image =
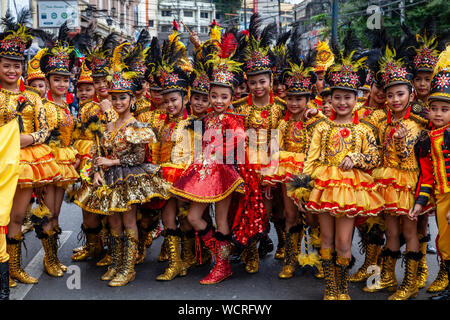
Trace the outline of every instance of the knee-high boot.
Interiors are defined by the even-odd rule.
[[[163,281],[169,281],[173,279],[177,276],[184,276],[187,274],[187,270],[181,258],[181,233],[180,229],[173,230],[169,229],[165,229],[165,236],[168,242],[169,259],[169,264],[164,273],[160,275],[155,279]]]
[[[6,237],[7,243],[7,252],[10,256],[9,263],[9,277],[12,279],[18,280],[19,282],[27,284],[34,284],[38,282],[37,279],[27,274],[22,267],[22,253],[21,248],[24,238],[22,233],[18,233],[15,237],[11,238]]]
[[[123,260],[119,270],[115,275],[113,279],[107,285],[114,287],[123,286],[134,280],[136,273],[134,269],[138,247],[138,239],[136,233],[133,229],[125,229],[125,239],[123,255]]]
[[[405,300],[416,297],[418,292],[417,279],[417,273],[419,262],[422,257],[422,252],[407,252],[405,255],[406,264],[405,269],[405,274],[403,280],[401,284],[395,293],[388,298],[390,300]]]

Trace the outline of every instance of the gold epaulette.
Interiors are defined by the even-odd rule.
[[[31,86],[25,85],[25,87],[26,89],[35,93],[39,95],[40,98],[41,94],[39,90],[38,89]]]
[[[242,98],[241,98],[237,100],[232,102],[233,107],[236,109],[236,108],[241,106],[247,104],[248,100],[248,97],[244,97]]]
[[[422,126],[427,126],[428,122],[428,120],[416,114],[412,113],[410,113],[410,119]]]
[[[286,108],[287,106],[285,100],[282,99],[278,97],[274,97],[273,101],[274,99],[274,103],[275,102],[281,105]]]
[[[313,127],[326,120],[328,118],[324,116],[320,117],[319,116],[315,116],[307,121],[307,129],[308,131]]]

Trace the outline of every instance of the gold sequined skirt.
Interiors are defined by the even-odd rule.
[[[105,171],[104,177],[106,188],[99,187],[95,187],[89,182],[83,181],[83,184],[75,195],[74,203],[87,211],[98,214],[109,215],[120,212],[126,212],[130,210],[132,205],[145,203],[154,198],[169,199],[170,195],[168,191],[171,185],[161,177],[160,167],[146,163],[140,165],[131,167],[123,166],[114,166]]]

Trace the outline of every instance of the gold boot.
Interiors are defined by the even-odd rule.
[[[134,280],[136,273],[134,269],[135,262],[138,249],[138,239],[136,234],[134,230],[130,229],[125,229],[125,250],[123,256],[123,262],[121,265],[120,270],[116,273],[114,277],[107,285],[114,287],[123,286],[130,282]]]
[[[146,251],[147,245],[148,235],[151,234],[152,228],[141,224],[140,226],[139,224],[139,235],[138,250],[137,257],[135,262],[136,266],[138,264],[142,264],[144,261],[146,257]]]
[[[9,275],[9,287],[12,288],[17,286],[17,282],[15,282]]]
[[[428,277],[428,268],[426,259],[427,249],[427,244],[429,237],[423,237],[423,238],[419,240],[420,244],[420,251],[423,255],[423,256],[419,262],[418,268],[417,279],[417,284],[419,289],[423,288],[426,286],[426,282]]]
[[[111,253],[112,261],[108,268],[107,272],[101,276],[101,280],[108,281],[112,280],[120,269],[123,262],[124,240],[123,236],[111,230],[109,245],[111,249]]]
[[[56,253],[54,252],[55,248],[53,241],[55,231],[50,230],[46,232],[43,232],[41,240],[45,253],[43,262],[45,271],[51,276],[56,277],[63,277],[64,273],[59,266],[55,259]]]
[[[422,257],[422,252],[407,252],[405,256],[406,262],[405,270],[405,274],[402,282],[400,286],[396,292],[387,299],[389,300],[405,300],[416,297],[418,293],[417,278],[417,273],[419,262]]]
[[[363,264],[357,271],[357,272],[350,276],[349,281],[352,282],[360,282],[366,280],[371,274],[368,273],[367,270],[371,265],[377,265],[378,257],[381,252],[381,246],[377,244],[367,244],[365,247],[365,259]]]
[[[86,243],[82,250],[77,252],[72,255],[72,261],[84,261],[91,257],[95,258],[100,256],[103,249],[102,246],[99,232],[101,231],[101,227],[95,228],[84,228],[82,225],[82,230],[85,234],[86,238]]]
[[[10,256],[9,263],[9,275],[11,279],[15,279],[22,283],[29,284],[33,284],[38,283],[38,279],[35,278],[29,275],[23,270],[21,261],[22,257],[21,245],[24,240],[23,233],[18,233],[15,237],[11,238],[7,238],[7,252]]]
[[[257,273],[259,269],[259,255],[257,247],[257,241],[254,241],[246,247],[243,251],[242,256],[242,260],[245,264],[245,269],[249,274]]]
[[[54,229],[55,233],[53,235],[51,240],[54,248],[53,252],[55,257],[54,258],[56,263],[63,272],[66,272],[68,268],[60,262],[60,261],[57,255],[59,247],[58,243],[59,237],[59,236],[62,232],[62,231],[59,226],[56,226]]]
[[[186,268],[181,258],[181,244],[180,246],[181,238],[180,240],[181,232],[179,229],[173,230],[168,229],[165,231],[168,244],[169,258],[169,264],[164,273],[160,275],[155,279],[163,281],[168,281],[172,280],[177,276],[186,276],[187,272]]]
[[[164,238],[161,247],[160,252],[157,259],[159,262],[163,262],[168,260],[169,258],[169,252],[168,248],[169,248],[168,240],[165,236]]]
[[[183,232],[182,236],[181,247],[182,252],[181,250],[182,259],[187,269],[188,269],[197,264],[196,258],[194,254],[195,240],[195,231],[193,230],[188,232]]]
[[[447,287],[449,283],[448,275],[445,264],[443,260],[441,260],[440,265],[440,267],[436,278],[430,285],[427,289],[427,292],[431,293],[435,293],[444,291]]]
[[[338,256],[336,260],[336,278],[338,294],[337,296],[339,301],[340,300],[351,300],[351,299],[348,292],[349,276],[349,266],[351,258],[340,257]]]
[[[324,273],[325,287],[325,291],[323,300],[338,300],[338,296],[336,278],[335,274],[336,272],[335,268],[335,264],[333,260],[332,249],[327,248],[320,250],[322,265]]]
[[[281,222],[274,223],[275,228],[278,240],[276,251],[273,259],[282,260],[285,258],[285,247],[286,239],[285,224],[284,220]]]
[[[101,232],[100,233],[102,244],[106,244],[107,250],[107,251],[104,257],[96,263],[96,266],[102,267],[111,265],[113,263],[112,250],[112,246],[109,242],[111,241],[111,232],[108,228],[104,227],[103,227]]]
[[[363,289],[364,292],[374,292],[379,291],[385,289],[392,292],[397,289],[397,281],[395,273],[395,268],[397,260],[400,256],[400,251],[394,252],[386,248],[381,252],[382,258],[382,263],[381,274],[379,283],[374,283],[376,284],[370,286],[365,286]]]
[[[298,264],[298,257],[300,238],[300,232],[303,227],[302,225],[291,227],[288,233],[286,233],[286,243],[284,265],[281,272],[279,273],[278,277],[282,279],[288,279],[293,277],[296,268]]]

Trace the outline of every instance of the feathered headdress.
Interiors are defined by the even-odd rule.
[[[243,51],[244,53],[244,70],[248,76],[264,73],[270,73],[272,70],[274,62],[274,57],[270,46],[276,35],[276,23],[269,23],[261,32],[261,19],[258,13],[254,13],[251,17],[248,31],[248,35],[243,43],[245,47]]]
[[[206,64],[206,60],[213,50],[217,50],[217,45],[214,43],[204,43],[201,47],[201,51],[194,55],[193,64],[193,70],[190,75],[189,79],[190,89],[191,92],[208,95],[210,87],[210,80],[208,75],[210,74],[212,66]]]
[[[67,26],[67,22],[64,22],[59,29],[58,35],[54,44],[49,46],[42,56],[40,60],[40,65],[41,69],[45,74],[47,76],[51,74],[67,75],[71,75],[71,71],[73,67],[75,60],[75,54],[74,47],[70,45],[69,40],[69,29]]]
[[[145,78],[149,83],[151,90],[159,91],[163,90],[155,78],[156,71],[158,65],[161,65],[162,61],[161,50],[158,39],[157,37],[153,37],[150,46],[147,50],[145,56],[145,61],[144,61],[146,68],[145,74]]]
[[[185,52],[178,44],[178,35],[173,39],[164,41],[161,51],[161,59],[157,61],[156,70],[157,82],[162,89],[164,94],[174,91],[182,91],[187,92],[189,77],[186,71],[188,69],[186,65],[188,62]]]
[[[44,49],[39,50],[35,56],[28,62],[27,75],[27,83],[30,84],[32,80],[39,79],[45,79],[45,75],[40,68],[40,60],[43,54],[47,49],[48,48],[44,48]]]
[[[286,94],[291,95],[311,95],[312,87],[315,83],[317,78],[314,72],[314,65],[316,54],[315,50],[308,53],[306,57],[302,60],[300,51],[299,40],[300,38],[296,28],[290,37],[290,41],[287,47],[287,55],[288,67],[283,72],[282,80],[286,87]]]
[[[338,44],[333,42],[331,47],[334,55],[334,64],[329,67],[326,72],[325,81],[330,84],[331,89],[341,89],[350,90],[357,92],[359,87],[364,83],[366,76],[366,71],[364,64],[368,57],[361,57],[359,52],[360,48],[360,45],[351,28],[349,27],[343,42],[343,49],[341,50]]]
[[[114,33],[111,33],[104,39],[102,43],[98,44],[93,50],[87,53],[85,59],[86,65],[92,72],[92,77],[104,77],[108,75],[108,69],[110,65],[110,58],[114,50],[119,44],[118,35]]]
[[[433,72],[433,77],[431,81],[431,89],[430,94],[428,100],[442,100],[450,102],[450,45],[448,45],[445,50],[441,52],[439,56]]]
[[[283,71],[287,68],[287,48],[286,43],[291,35],[291,31],[287,31],[280,34],[277,40],[275,45],[272,50],[274,58],[274,65],[272,71],[274,77],[274,81],[280,82]]]
[[[150,49],[148,46],[150,44],[151,40],[149,32],[143,28],[138,37],[131,50],[136,52],[129,54],[135,54],[140,57],[136,59],[136,63],[130,67],[138,74],[141,79],[145,78],[145,71],[146,69],[145,58],[148,53]]]
[[[212,66],[211,71],[209,76],[211,85],[215,85],[227,87],[233,89],[238,84],[236,75],[242,71],[241,68],[242,63],[234,60],[234,57],[238,43],[233,30],[230,31],[223,34],[222,38],[215,51],[209,55],[205,65]]]
[[[24,51],[31,46],[33,37],[31,29],[26,26],[27,23],[31,17],[31,12],[27,9],[23,8],[20,12],[15,22],[9,10],[7,11],[5,16],[1,20],[1,24],[3,27],[3,31],[0,35],[0,57],[16,60],[25,60]]]
[[[411,70],[404,58],[400,56],[397,52],[395,48],[390,49],[387,45],[383,54],[379,61],[380,69],[379,67],[379,72],[381,76],[381,81],[384,88],[385,89],[398,84],[403,84],[412,85],[411,81],[413,77]]]
[[[316,55],[315,72],[325,72],[334,62],[334,56],[328,44],[328,42],[319,41],[316,47]]]
[[[139,77],[136,71],[131,68],[141,57],[134,51],[128,49],[132,46],[131,43],[125,42],[115,48],[113,54],[111,61],[111,66],[108,70],[108,75],[106,78],[111,84],[108,92],[125,92],[134,95],[135,91],[139,89],[140,84]]]
[[[221,37],[221,33],[222,29],[215,19],[214,19],[210,25],[210,40],[220,41]]]
[[[77,85],[82,84],[93,84],[93,79],[91,75],[92,73],[92,71],[88,69],[84,61],[83,62],[81,66],[81,70],[79,78],[77,82]]]

